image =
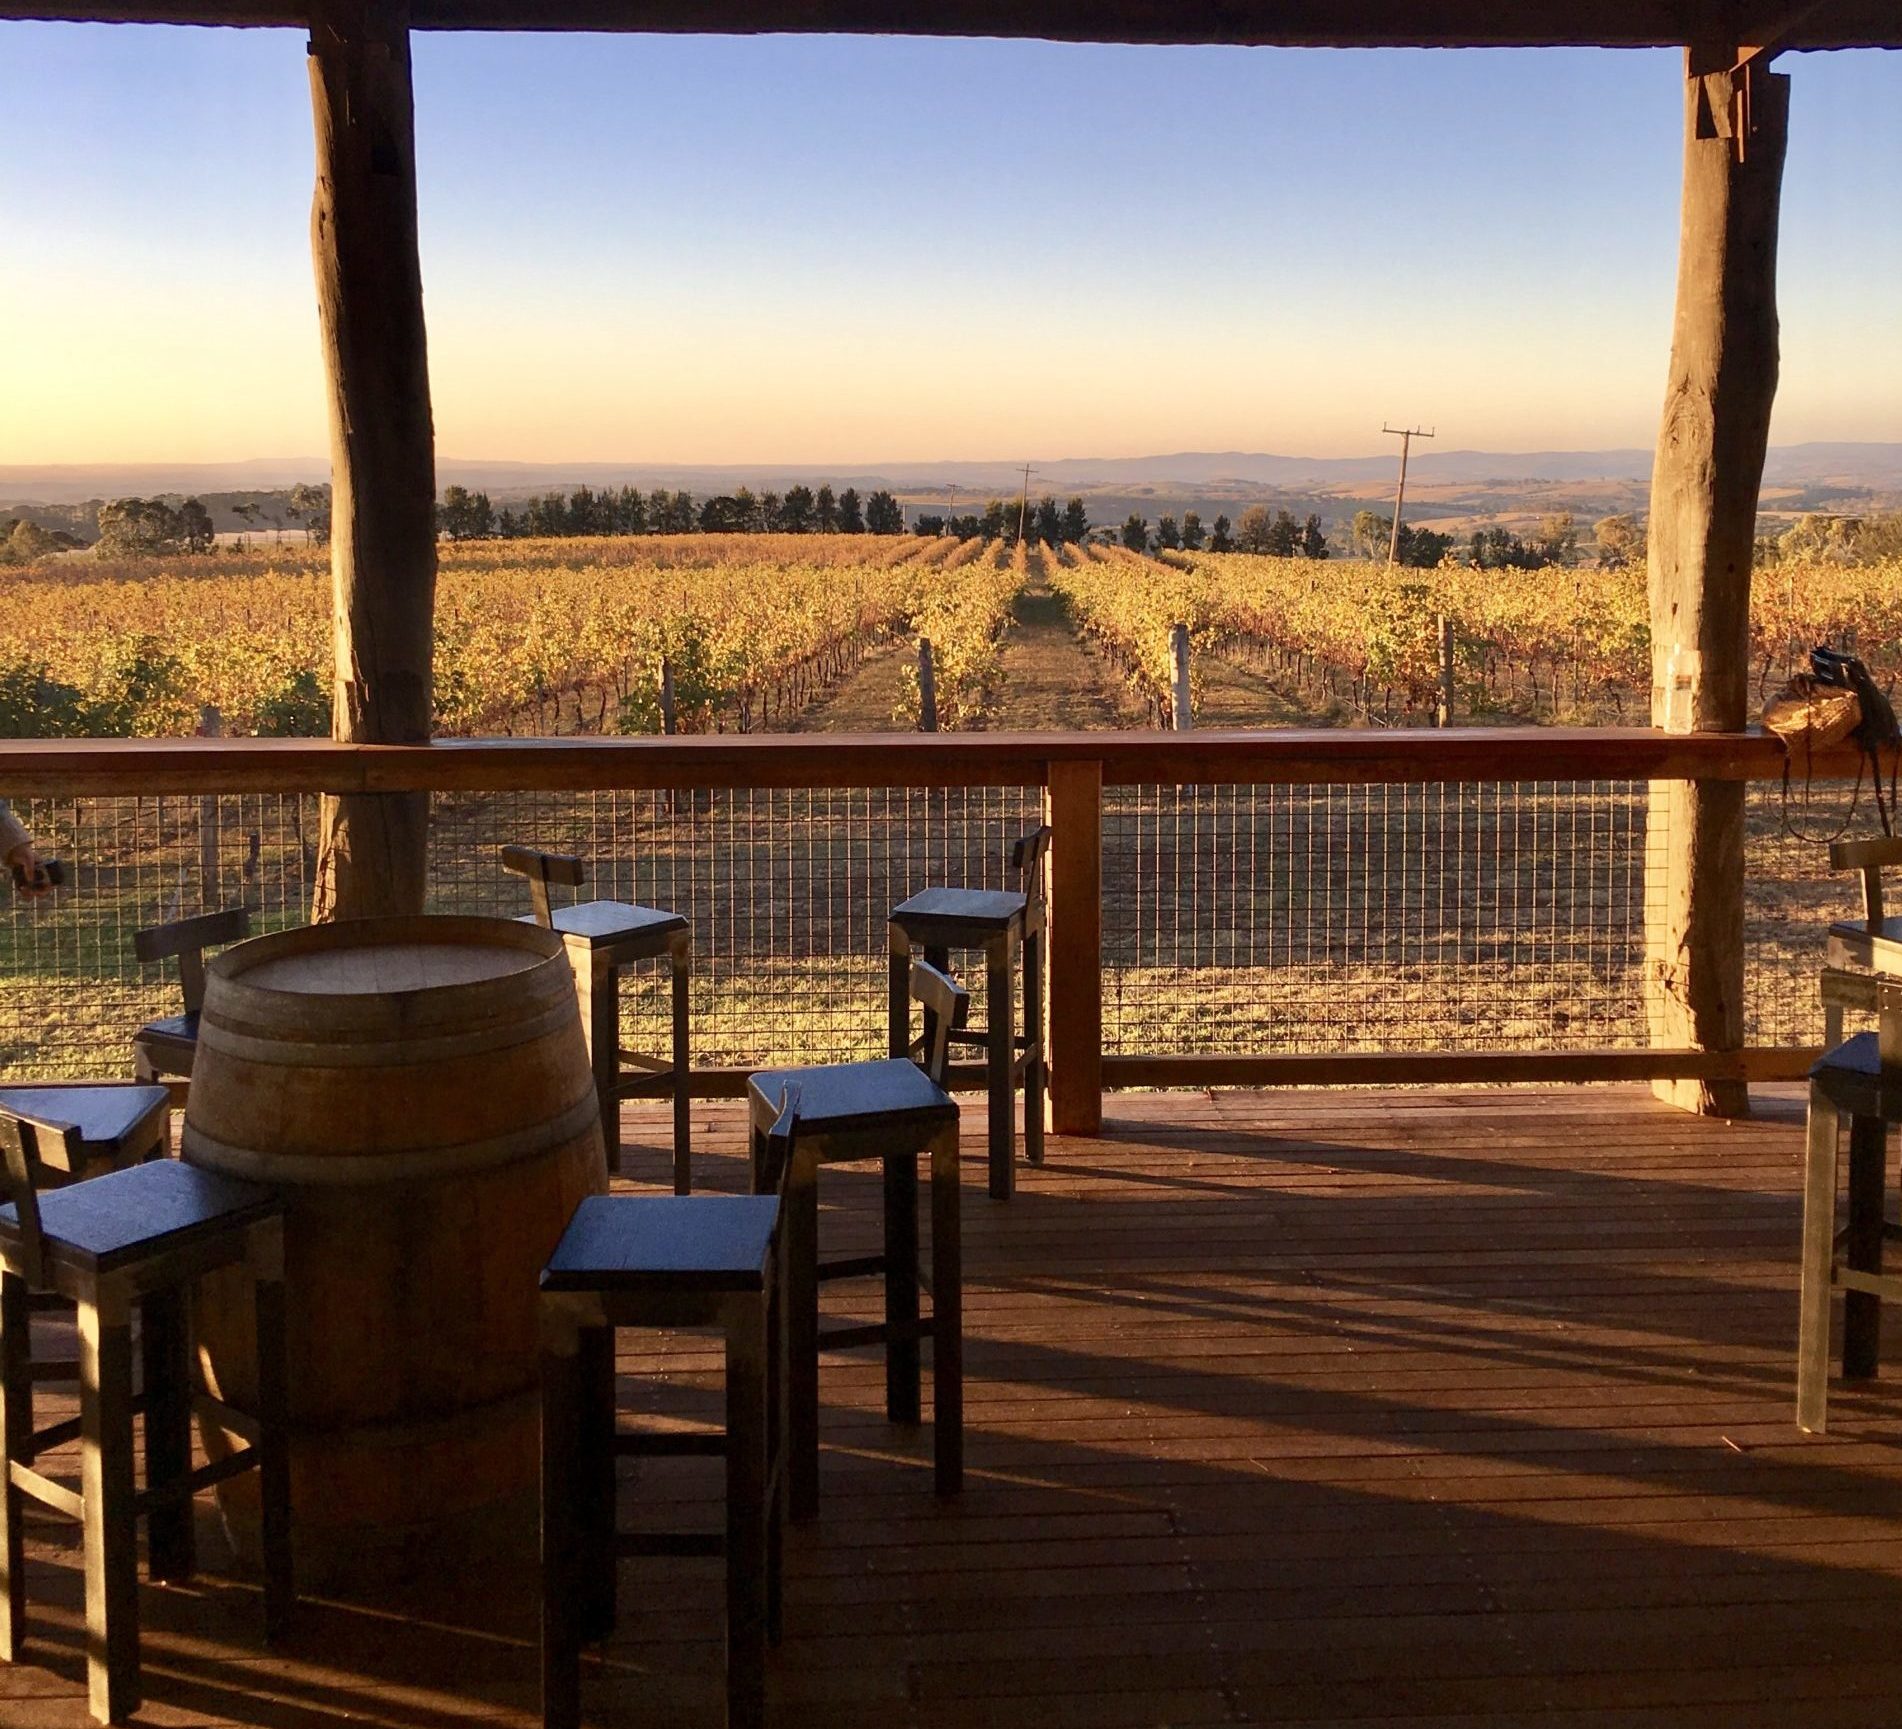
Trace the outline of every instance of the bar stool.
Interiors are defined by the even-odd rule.
[[[586,881],[586,866],[578,856],[544,853],[514,844],[500,849],[504,869],[527,878],[534,910],[529,921],[561,933],[575,977],[611,1171],[620,1171],[620,1100],[637,1097],[670,1096],[673,1104],[674,1184],[677,1195],[691,1192],[689,1013],[691,937],[686,918],[673,912],[615,901],[598,900],[553,907],[549,895],[550,883],[579,889]],[[619,988],[621,967],[640,961],[665,958],[670,965],[672,990],[672,1060],[629,1051],[620,1045]]]
[[[9,1204],[0,1208],[0,1646],[0,1659],[18,1661],[25,1635],[24,1496],[79,1520],[83,1528],[88,1683],[92,1713],[102,1722],[119,1722],[141,1705],[135,1522],[147,1519],[149,1571],[155,1580],[186,1580],[196,1568],[190,1498],[206,1487],[254,1466],[260,1471],[266,1638],[281,1637],[293,1603],[286,1435],[282,1207],[270,1191],[164,1158],[41,1194],[40,1125],[0,1110],[0,1167]],[[251,1415],[193,1391],[188,1289],[205,1273],[242,1263],[254,1278],[259,1409]],[[31,1290],[52,1291],[78,1306],[80,1416],[35,1430],[28,1297]],[[201,1469],[191,1468],[193,1410],[250,1444]],[[77,1438],[82,1442],[79,1491],[35,1469],[39,1454]],[[147,1488],[135,1487],[133,1416],[144,1411]],[[131,1315],[138,1305],[144,1393],[133,1395]]]
[[[1844,1010],[1874,1011],[1876,973],[1902,973],[1902,920],[1885,920],[1881,868],[1902,864],[1902,838],[1882,837],[1862,840],[1831,843],[1829,851],[1831,870],[1859,870],[1861,879],[1864,919],[1832,923],[1828,930],[1824,967],[1821,976],[1821,995],[1825,1013],[1824,1048],[1833,1049],[1842,1042]]]
[[[29,1123],[36,1131],[36,1159],[41,1182],[76,1180],[102,1169],[119,1169],[168,1154],[170,1142],[170,1091],[162,1085],[114,1080],[34,1084],[0,1088],[0,1111]]]
[[[780,1637],[785,1486],[785,1330],[779,1199],[774,1196],[609,1196],[584,1198],[541,1276],[542,1377],[543,1709],[545,1729],[574,1729],[580,1720],[580,1645],[607,1637],[615,1619],[618,1556],[712,1554],[726,1557],[727,1722],[734,1729],[758,1729],[764,1718],[764,1650]],[[614,1330],[620,1327],[714,1327],[726,1336],[726,1427],[720,1434],[620,1434],[615,1425]],[[725,1533],[618,1533],[615,1512],[615,1457],[719,1454],[727,1460]],[[768,1135],[781,1158],[791,1159],[796,1107],[789,1102]]]
[[[1885,1221],[1884,1197],[1888,1126],[1902,1121],[1902,1050],[1883,1051],[1881,1033],[1863,1033],[1821,1058],[1811,1069],[1806,1143],[1798,1357],[1797,1422],[1805,1430],[1822,1433],[1826,1428],[1831,1295],[1836,1288],[1845,1291],[1841,1370],[1847,1380],[1873,1378],[1879,1363],[1881,1301],[1902,1296],[1902,1276],[1882,1274],[1883,1243],[1902,1235],[1902,1227]],[[1848,1216],[1842,1232],[1836,1228],[1840,1130],[1845,1117],[1849,1124]],[[1902,1030],[1902,981],[1882,981],[1884,1019]]]
[[[133,948],[138,961],[150,964],[172,957],[178,958],[184,1008],[181,1014],[144,1023],[133,1035],[135,1078],[148,1084],[165,1076],[188,1078],[192,1072],[205,987],[204,950],[246,939],[250,933],[249,911],[241,906],[136,931]]]
[[[895,1423],[916,1424],[921,1418],[920,1341],[933,1340],[935,1486],[941,1496],[958,1492],[962,1474],[962,1318],[958,1107],[943,1085],[951,1034],[964,1023],[969,997],[953,980],[925,963],[913,963],[910,994],[925,1008],[927,1036],[923,1066],[904,1058],[755,1073],[748,1084],[755,1193],[779,1191],[784,1199],[789,1379],[790,1516],[809,1520],[818,1510],[818,1352],[867,1344],[885,1346],[887,1415]],[[883,1249],[876,1255],[821,1262],[818,1255],[817,1176],[820,1165],[873,1159],[884,1165]],[[818,1286],[828,1280],[881,1274],[884,1279],[884,1321],[868,1325],[818,1329]],[[930,1158],[932,1316],[921,1321],[916,1160]],[[789,1163],[776,1156],[771,1130],[788,1087],[798,1089],[799,1135]]]
[[[890,1054],[895,1057],[910,1053],[907,982],[913,945],[922,949],[926,963],[944,973],[952,949],[981,948],[986,955],[987,1027],[954,1029],[951,1042],[987,1052],[989,1192],[994,1199],[1009,1199],[1014,1191],[1014,1089],[1020,1077],[1024,1088],[1025,1157],[1032,1166],[1043,1163],[1046,1072],[1042,1000],[1046,917],[1042,878],[1052,830],[1042,825],[1017,839],[1010,851],[1010,866],[1020,880],[1017,892],[930,887],[902,902],[889,916],[888,1014]],[[1014,961],[1021,950],[1023,1037],[1016,1036],[1013,1025]]]

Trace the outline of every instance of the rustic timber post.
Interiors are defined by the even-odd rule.
[[[1045,1028],[1049,1058],[1048,1127],[1057,1133],[1087,1135],[1099,1132],[1102,1119],[1102,920],[1101,913],[1102,763],[1091,760],[1049,763],[1044,817],[1051,829]]]
[[[1775,278],[1780,184],[1787,132],[1789,79],[1767,71],[1767,56],[1745,47],[1699,45],[1687,51],[1683,213],[1670,372],[1654,468],[1649,525],[1649,588],[1653,651],[1652,723],[1673,731],[1736,731],[1748,720],[1749,599],[1756,510],[1779,365]],[[1653,1045],[1714,1051],[1741,1050],[1744,1034],[1744,784],[1738,781],[1653,782],[1649,802],[1648,1013]],[[1658,1095],[1691,1110],[1730,1115],[1748,1110],[1747,1089],[1741,1080],[1656,1082]]]
[[[431,731],[433,617],[436,564],[433,438],[420,267],[407,0],[314,0],[308,56],[317,154],[311,243],[328,388],[332,461],[333,737],[350,743],[427,744]],[[421,793],[351,793],[323,798],[314,918],[327,919],[421,912],[425,895],[428,797]]]

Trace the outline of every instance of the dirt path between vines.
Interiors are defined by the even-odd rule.
[[[899,639],[871,651],[856,670],[802,711],[786,730],[797,732],[877,733],[905,730],[904,723],[897,718],[904,687],[904,673],[914,646],[909,639]]]
[[[1002,640],[998,698],[986,720],[986,731],[1018,731],[1136,728],[1145,724],[1143,703],[1130,692],[1127,683],[1078,632],[1062,597],[1053,590],[1039,567],[1015,601],[1012,621]]]

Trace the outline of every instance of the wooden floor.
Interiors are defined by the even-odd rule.
[[[954,1506],[931,1495],[928,1434],[888,1430],[869,1358],[827,1360],[823,1516],[789,1542],[788,1636],[771,1672],[773,1721],[814,1727],[1378,1724],[1388,1729],[1675,1729],[1902,1725],[1902,1655],[1886,1651],[1902,1613],[1902,1400],[1875,1389],[1837,1396],[1828,1438],[1802,1438],[1791,1421],[1799,1120],[1794,1100],[1772,1098],[1748,1124],[1701,1123],[1655,1106],[1640,1089],[1570,1091],[1151,1095],[1113,1098],[1101,1139],[1057,1141],[1008,1206],[983,1198],[977,1112],[966,1148],[969,1486]],[[314,1601],[287,1652],[263,1650],[253,1591],[218,1576],[180,1590],[143,1586],[150,1723],[441,1729],[472,1721],[526,1724],[535,1705],[534,1572],[522,1564],[458,1571],[392,1602]],[[618,1636],[584,1671],[590,1722],[643,1727],[719,1724],[717,1562],[629,1562]],[[84,1723],[75,1550],[52,1519],[36,1523],[29,1586],[44,1611],[28,1662],[0,1672],[0,1725],[28,1729]],[[672,1423],[710,1414],[711,1353],[678,1337],[625,1355],[624,1404]],[[713,1519],[717,1466],[648,1463],[624,1487],[625,1516]],[[738,1186],[739,1120],[725,1105],[702,1114],[708,1186]],[[828,1232],[863,1233],[872,1179],[835,1167],[824,1180]],[[631,1118],[638,1176],[662,1176],[660,1120]]]

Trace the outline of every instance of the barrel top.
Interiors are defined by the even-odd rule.
[[[450,944],[419,942],[394,942],[278,956],[253,967],[244,975],[247,983],[257,989],[314,995],[381,995],[488,981],[523,972],[541,963],[541,955],[488,944]]]

